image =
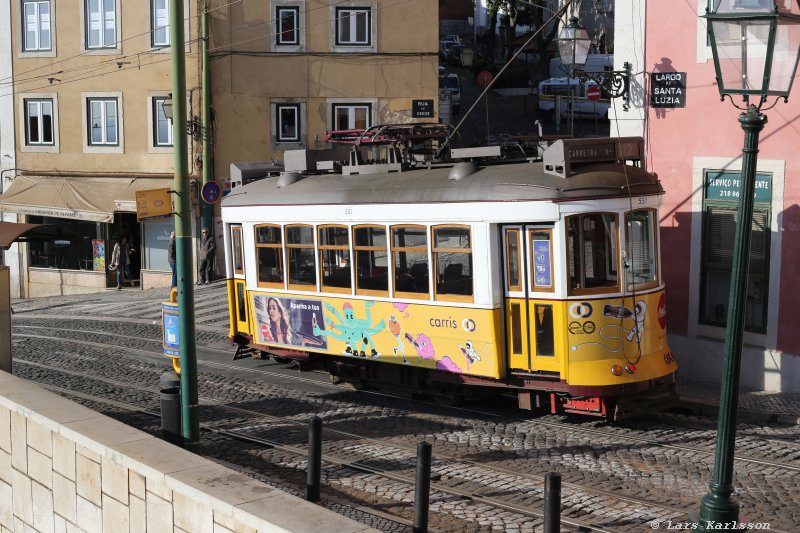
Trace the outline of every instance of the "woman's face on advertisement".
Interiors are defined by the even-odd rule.
[[[269,300],[268,304],[268,308],[267,308],[269,316],[272,321],[278,321],[280,318],[280,311],[276,300]]]

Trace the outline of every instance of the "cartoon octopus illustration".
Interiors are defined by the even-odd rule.
[[[418,361],[427,360],[435,360],[435,351],[430,338],[423,333],[417,334],[416,340],[410,333],[406,332],[404,336],[406,341],[414,347],[418,356]]]
[[[356,319],[352,304],[348,302],[343,303],[342,314],[329,303],[325,302],[325,309],[337,319],[339,323],[335,325],[329,317],[324,318],[328,329],[324,332],[315,326],[312,331],[315,336],[329,336],[345,342],[346,346],[344,355],[367,357],[365,350],[369,347],[371,356],[377,359],[380,355],[375,348],[372,337],[386,328],[386,324],[382,319],[378,324],[372,325],[371,307],[375,304],[371,301],[365,302],[366,314],[365,319]],[[361,346],[360,352],[357,348],[360,342]]]

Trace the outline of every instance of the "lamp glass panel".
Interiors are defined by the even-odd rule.
[[[796,72],[800,50],[800,25],[783,21],[779,21],[777,29],[773,54],[769,87],[770,94],[781,95],[788,95]]]
[[[743,12],[768,13],[772,11],[772,6],[776,3],[775,0],[714,0],[714,5],[713,12],[720,14],[739,14]],[[779,7],[786,0],[778,0]]]
[[[558,41],[559,53],[563,64],[570,65],[585,65],[591,42],[588,36],[586,29],[578,27],[567,26],[562,29],[559,35]]]
[[[764,80],[770,25],[769,21],[759,21],[711,20],[715,40],[720,72],[720,90],[721,94],[760,91],[766,91]]]

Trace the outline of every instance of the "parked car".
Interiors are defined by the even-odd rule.
[[[462,62],[461,54],[463,49],[464,49],[464,45],[454,43],[449,45],[448,49],[447,58],[447,62],[456,66],[461,66]]]
[[[592,101],[587,98],[587,89],[592,86],[597,86],[596,82],[589,80],[581,83],[580,79],[561,77],[553,78],[540,82],[538,88],[538,109],[547,114],[554,115],[556,106],[556,97],[560,95],[560,114],[562,118],[568,118],[571,107],[574,118],[590,118],[595,117],[602,118],[607,117],[610,105],[609,95],[601,93],[601,97],[597,101]]]
[[[461,88],[460,80],[457,73],[450,73],[440,79],[440,89],[443,89],[450,93],[452,104],[452,110],[454,114],[459,112],[460,108]]]
[[[449,42],[458,44],[462,44],[462,41],[459,35],[453,34],[449,34],[445,35],[440,38],[440,42]]]

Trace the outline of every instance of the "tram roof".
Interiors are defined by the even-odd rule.
[[[278,187],[279,177],[264,178],[236,189],[222,200],[222,207],[270,205],[380,204],[505,201],[550,201],[554,202],[660,194],[664,192],[656,177],[641,168],[629,165],[607,163],[582,166],[578,173],[566,178],[546,173],[541,163],[515,163],[479,167],[477,171],[458,180],[452,180],[448,177],[452,167],[436,167],[400,172],[350,175],[332,174],[310,175],[283,187]]]

